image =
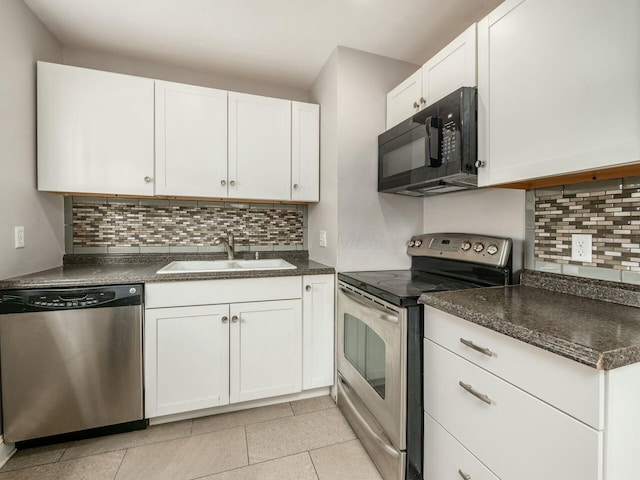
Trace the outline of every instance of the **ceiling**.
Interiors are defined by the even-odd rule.
[[[74,47],[168,63],[178,66],[305,89],[309,89],[334,48],[339,45],[398,59],[420,65],[469,25],[483,17],[503,0],[107,0],[24,0],[27,4],[65,47]]]

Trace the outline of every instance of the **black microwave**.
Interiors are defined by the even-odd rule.
[[[477,89],[473,87],[462,87],[380,135],[378,139],[378,191],[415,196],[427,196],[477,187]]]

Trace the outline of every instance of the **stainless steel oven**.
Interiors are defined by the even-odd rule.
[[[359,435],[363,442],[378,453],[372,456],[381,471],[387,470],[390,478],[400,478],[404,464],[403,451],[406,445],[406,334],[406,310],[381,301],[344,282],[339,282],[338,299],[338,348],[339,397],[350,406],[347,415],[353,424],[363,425],[366,435]],[[367,422],[362,417],[369,413],[374,417]],[[377,424],[373,428],[366,428],[373,420]],[[359,408],[361,402],[367,409]]]
[[[348,272],[338,273],[338,405],[385,480],[423,480],[423,451],[425,439],[423,432],[423,306],[417,302],[422,293],[511,284],[511,240],[488,236],[448,233],[416,235],[409,242],[407,252],[412,258],[411,270]]]

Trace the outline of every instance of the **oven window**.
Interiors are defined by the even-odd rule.
[[[367,325],[357,318],[349,314],[344,314],[344,356],[383,399],[385,396],[385,367],[386,349],[383,340],[371,329]]]

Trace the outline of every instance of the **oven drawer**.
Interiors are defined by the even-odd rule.
[[[598,430],[604,430],[604,372],[595,369],[522,342],[429,306],[425,306],[424,319],[424,327],[425,337],[552,405]],[[492,355],[484,353],[462,342],[471,342],[480,349],[488,349]]]
[[[425,385],[424,394],[425,410],[496,475],[504,479],[533,480],[565,480],[569,479],[602,480],[603,462],[602,453],[603,433],[597,431],[425,338],[424,343]]]
[[[466,479],[473,480],[500,480],[453,437],[429,415],[425,413],[424,418],[425,445],[424,456],[424,480]]]

